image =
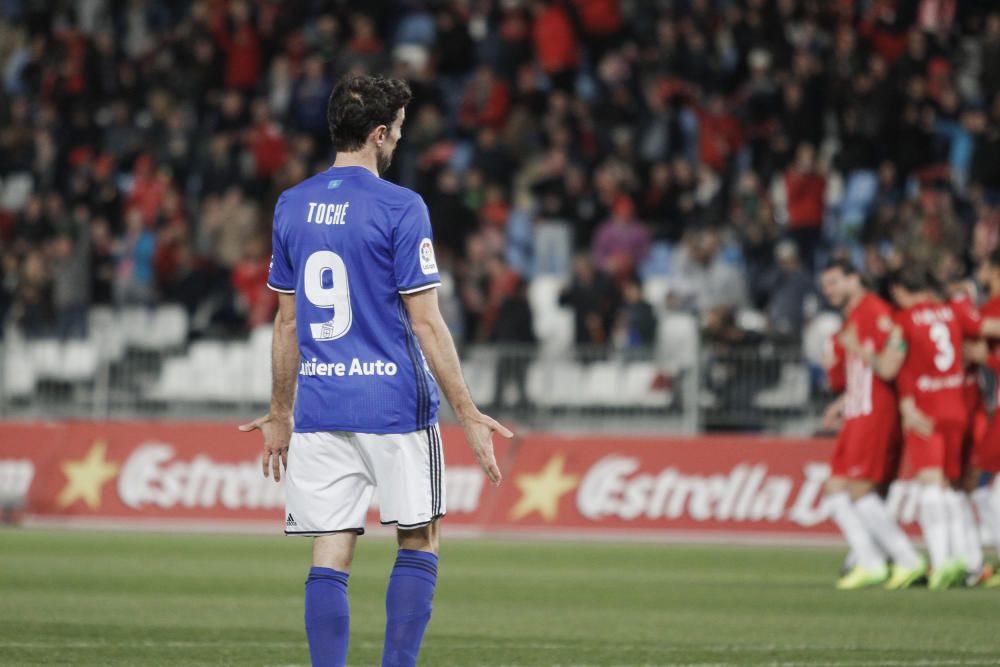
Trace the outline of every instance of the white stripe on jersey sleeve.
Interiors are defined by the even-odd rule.
[[[296,290],[290,289],[292,290],[286,289],[282,289],[272,286],[268,281],[267,287],[273,291],[281,293],[290,294],[294,294]]]
[[[398,290],[399,294],[412,294],[420,292],[432,288],[438,287],[442,284],[439,282],[434,282],[405,290]]]

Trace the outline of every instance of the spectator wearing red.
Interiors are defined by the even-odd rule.
[[[498,255],[492,255],[487,264],[487,283],[486,298],[476,337],[483,342],[492,339],[500,308],[504,301],[515,293],[521,277]]]
[[[272,119],[266,99],[257,99],[253,105],[253,115],[255,123],[247,135],[247,143],[253,153],[255,166],[255,174],[257,179],[263,181],[271,178],[286,162],[288,158],[288,146],[281,129],[276,122]]]
[[[484,194],[483,203],[479,210],[479,218],[483,223],[499,230],[504,228],[510,215],[510,208],[506,200],[503,187],[495,183],[488,183],[484,189]]]
[[[870,4],[858,26],[858,31],[861,36],[870,42],[872,49],[881,55],[890,63],[894,63],[906,50],[907,40],[899,5],[903,4],[895,0],[876,0]]]
[[[466,88],[459,113],[461,122],[466,129],[473,130],[484,126],[499,130],[505,125],[507,115],[510,105],[510,93],[507,84],[495,76],[491,68],[484,66],[478,69]]]
[[[157,285],[166,293],[166,288],[176,282],[184,256],[189,250],[190,241],[185,227],[170,226],[159,232],[152,260]]]
[[[362,13],[357,13],[352,19],[353,36],[347,46],[348,50],[356,54],[363,55],[372,55],[379,54],[383,49],[383,45],[376,32],[376,27],[372,18]]]
[[[226,87],[242,90],[252,90],[259,81],[261,73],[261,49],[259,37],[250,21],[250,10],[246,2],[234,2],[230,7],[231,28],[226,27],[226,17],[222,14],[216,14],[212,26],[213,36],[225,55],[225,75],[224,79]]]
[[[143,222],[148,226],[153,225],[170,185],[169,174],[155,171],[152,157],[146,153],[136,159],[133,171],[133,181],[132,190],[126,201],[127,208],[136,209],[141,214]]]
[[[706,106],[697,108],[696,113],[698,121],[698,152],[700,161],[719,174],[724,174],[730,157],[739,151],[744,140],[739,120],[727,110],[723,97],[719,94],[712,94]]]
[[[541,68],[552,80],[554,87],[564,90],[573,90],[579,57],[577,38],[569,14],[560,0],[538,0],[534,6],[534,19],[532,34],[536,58]]]
[[[620,40],[623,22],[620,4],[620,0],[573,0],[585,34],[585,38],[591,58],[596,62],[600,60],[606,52],[615,46]]]
[[[800,257],[810,269],[814,266],[815,252],[821,241],[826,184],[826,177],[817,170],[814,149],[812,145],[804,143],[798,146],[794,163],[781,177],[781,184],[784,189],[789,235],[798,247]]]
[[[272,320],[277,307],[277,294],[266,287],[269,267],[266,245],[259,235],[246,239],[242,257],[233,267],[231,281],[236,292],[238,309],[245,314],[248,328],[252,329]]]

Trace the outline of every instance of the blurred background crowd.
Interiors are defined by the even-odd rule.
[[[709,337],[735,341],[746,335],[737,312],[758,312],[763,336],[794,342],[817,307],[814,267],[836,253],[851,256],[874,279],[909,259],[931,260],[944,275],[958,272],[996,247],[1000,233],[1000,12],[974,0],[371,0],[363,3],[332,0],[58,1],[4,0],[0,8],[0,317],[30,336],[84,336],[89,305],[182,304],[197,336],[237,336],[273,317],[276,298],[266,287],[271,212],[280,192],[333,162],[326,119],[327,96],[339,76],[382,72],[408,80],[414,92],[399,148],[387,178],[420,192],[429,205],[440,261],[448,276],[445,305],[451,325],[462,340],[531,343],[535,337],[527,290],[539,275],[560,278],[559,304],[573,312],[576,342],[633,346],[653,342],[661,309],[693,313]],[[651,304],[649,280],[667,285]]]

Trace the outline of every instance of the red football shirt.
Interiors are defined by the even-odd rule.
[[[896,320],[908,345],[907,355],[897,379],[897,385],[902,397],[913,397],[919,409],[938,422],[964,423],[966,418],[964,395],[964,371],[962,355],[962,340],[967,337],[978,337],[981,331],[981,319],[957,313],[953,306],[928,300],[897,313]]]
[[[845,351],[836,338],[839,332],[830,337],[827,342],[827,347],[825,353],[825,359],[828,382],[831,391],[838,394],[844,391],[846,387],[845,356]]]
[[[843,349],[836,345],[835,359],[843,359],[845,398],[843,413],[846,421],[877,415],[881,416],[894,415],[897,409],[897,401],[892,385],[877,377],[871,367],[861,358],[852,354],[845,355]],[[893,320],[891,307],[876,295],[868,293],[847,316],[845,328],[854,326],[862,347],[874,353],[882,352],[892,328]],[[838,368],[836,363],[831,370]],[[831,372],[831,385],[834,378]]]
[[[950,304],[957,317],[963,332],[981,329],[981,314],[976,308],[970,296],[964,292],[958,292],[951,297]],[[977,364],[966,362],[964,368],[964,395],[966,403],[967,412],[970,413],[980,407],[982,399],[978,378]],[[970,338],[976,338],[979,336],[966,336]]]
[[[992,339],[989,342],[990,353],[986,361],[986,366],[995,374],[1000,376],[1000,340]],[[980,309],[980,313],[983,318],[1000,318],[1000,296],[996,296],[984,303]],[[1000,405],[1000,381],[997,384],[997,391],[998,405]]]

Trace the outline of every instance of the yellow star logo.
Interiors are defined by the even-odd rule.
[[[580,477],[564,473],[565,455],[559,454],[550,459],[540,471],[534,474],[521,474],[515,482],[521,492],[521,497],[509,514],[512,520],[518,520],[537,510],[545,521],[554,521],[558,513],[559,500],[563,495],[576,487]]]
[[[81,498],[89,508],[96,509],[100,506],[101,492],[104,484],[118,474],[119,464],[105,460],[107,445],[102,441],[96,441],[85,457],[79,461],[68,461],[62,464],[61,468],[68,481],[57,499],[58,505],[64,508]]]

